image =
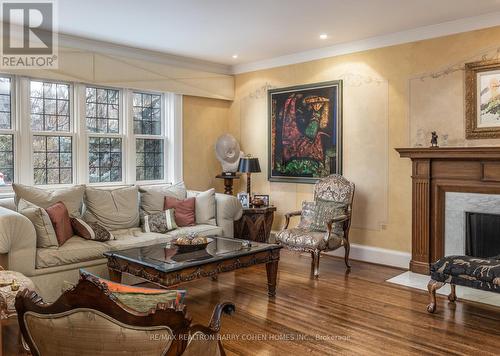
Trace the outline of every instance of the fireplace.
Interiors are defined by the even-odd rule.
[[[466,254],[466,241],[465,230],[463,235],[449,233],[453,230],[446,223],[450,216],[446,210],[448,205],[453,206],[448,201],[448,194],[471,194],[500,197],[500,147],[445,147],[443,148],[405,148],[397,149],[401,157],[412,159],[412,238],[412,257],[410,263],[410,270],[417,273],[429,274],[431,264],[446,255]],[[465,227],[465,212],[500,215],[500,204],[490,204],[498,207],[498,211],[489,208],[485,210],[467,209],[461,212],[460,223]],[[449,235],[456,240],[452,243],[445,243]]]
[[[466,238],[465,254],[469,256],[478,257],[491,257],[500,255],[500,214],[490,214],[470,212],[465,212]]]

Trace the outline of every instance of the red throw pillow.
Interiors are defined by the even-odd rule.
[[[170,209],[174,209],[174,213],[176,224],[180,227],[191,226],[195,225],[195,199],[194,197],[181,200],[172,197],[166,196],[164,200],[164,210]]]
[[[63,202],[58,202],[53,205],[45,209],[51,221],[55,231],[59,246],[61,246],[68,240],[73,236],[73,231],[68,211],[66,207]]]

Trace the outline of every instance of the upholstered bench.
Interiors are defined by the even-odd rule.
[[[481,258],[466,256],[449,256],[441,259],[434,263],[431,267],[431,279],[428,285],[428,289],[430,297],[430,303],[427,307],[428,312],[434,313],[436,309],[436,291],[448,282],[451,288],[451,292],[448,296],[449,302],[454,302],[456,299],[455,285],[459,285],[489,291],[500,293],[500,256],[488,258]]]

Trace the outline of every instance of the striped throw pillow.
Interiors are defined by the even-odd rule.
[[[82,219],[76,218],[71,218],[71,223],[74,233],[79,236],[85,239],[90,240],[99,241],[103,242],[111,240],[115,240],[115,237],[103,226],[96,222],[86,222]]]
[[[175,229],[178,227],[175,222],[174,209],[168,209],[162,212],[144,216],[143,231],[144,232],[166,233],[167,232]]]

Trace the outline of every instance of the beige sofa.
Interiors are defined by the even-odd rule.
[[[86,240],[76,235],[59,247],[37,248],[37,240],[34,227],[30,220],[17,212],[13,198],[0,199],[0,264],[6,268],[20,272],[32,279],[45,300],[54,300],[60,295],[65,282],[76,283],[78,279],[78,269],[83,268],[107,279],[106,259],[102,257],[104,252],[150,245],[167,242],[180,234],[192,232],[229,237],[233,237],[233,222],[241,217],[242,211],[241,205],[235,197],[222,194],[215,194],[216,208],[216,225],[200,224],[194,226],[179,228],[166,234],[150,233],[143,233],[140,227],[111,231],[116,239],[104,242]]]

